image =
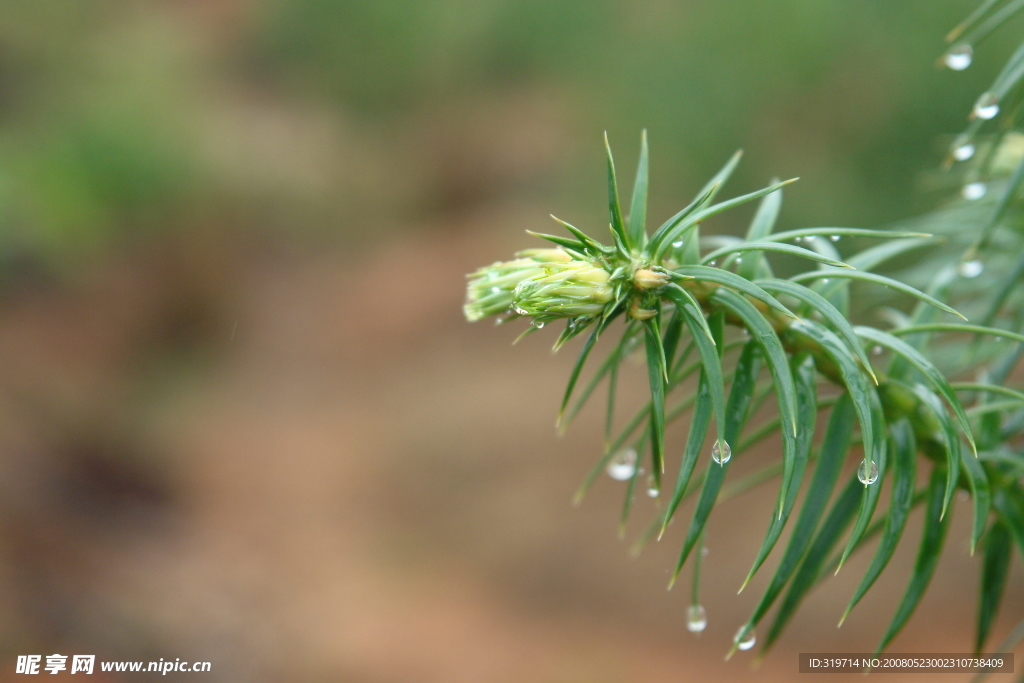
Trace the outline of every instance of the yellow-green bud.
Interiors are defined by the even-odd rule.
[[[511,261],[494,263],[471,274],[467,289],[467,299],[463,309],[467,319],[472,322],[493,315],[497,315],[507,312],[512,304],[512,290],[524,279],[532,277],[542,277],[546,272],[539,262],[529,258],[522,258]]]
[[[634,284],[637,288],[644,289],[651,289],[665,285],[670,281],[670,277],[667,273],[643,268],[637,270],[634,275]]]
[[[608,284],[609,276],[606,271],[585,261],[573,260],[567,263],[545,263],[546,274],[542,277],[527,278],[520,282],[513,292],[513,309],[522,315],[531,315],[545,320],[564,317],[592,316],[599,314],[613,297],[613,288]]]
[[[631,303],[627,313],[631,318],[642,321],[650,319],[657,315],[657,310],[643,308],[638,300],[634,299]]]
[[[464,312],[468,320],[475,321],[488,316],[501,314],[511,310],[521,315],[538,316],[546,320],[561,317],[591,316],[600,313],[613,296],[607,271],[588,262],[574,259],[567,253],[559,249],[530,249],[518,253],[519,258],[513,261],[497,262],[470,275]]]

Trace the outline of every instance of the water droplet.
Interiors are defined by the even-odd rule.
[[[803,242],[803,238],[802,236],[798,236],[794,238],[794,242],[799,243]]]
[[[687,611],[687,629],[692,633],[699,633],[706,629],[707,623],[707,614],[706,609],[700,604],[690,606]]]
[[[750,649],[756,644],[756,635],[753,630],[754,629],[747,630],[746,627],[741,627],[734,638],[734,642],[738,649],[745,651]]]
[[[963,261],[958,264],[957,269],[958,274],[962,277],[970,279],[977,277],[984,271],[984,265],[980,259],[974,259],[967,261]]]
[[[955,140],[951,149],[954,159],[958,161],[964,161],[969,159],[975,154],[975,145],[965,136],[960,136]]]
[[[490,291],[493,293],[498,293],[502,291],[500,287],[496,286],[492,286]]]
[[[998,114],[1000,108],[997,97],[991,93],[986,92],[981,95],[975,104],[972,112],[975,117],[985,120],[989,120],[993,118]]]
[[[716,260],[712,260],[707,264],[711,267],[715,267],[717,263],[717,261]]]
[[[647,495],[652,498],[657,498],[660,494],[660,490],[653,477],[649,477],[648,480]]]
[[[971,182],[963,186],[961,190],[961,196],[967,200],[978,200],[985,196],[987,189],[987,185],[983,182]]]
[[[948,52],[944,55],[943,60],[946,66],[955,71],[961,71],[967,68],[971,65],[973,56],[973,51],[970,45],[966,43],[959,43],[952,46]]]
[[[841,237],[840,235],[832,235],[828,238],[833,242],[837,242],[840,241]]]
[[[615,455],[609,462],[606,467],[606,471],[611,478],[620,481],[624,481],[629,479],[634,475],[636,468],[637,452],[633,449],[624,449]]]
[[[735,261],[736,264],[738,265],[742,263],[742,257],[737,257]]]
[[[876,463],[865,458],[860,465],[857,473],[859,481],[866,486],[874,483],[877,479],[879,473],[877,463]]]
[[[680,240],[676,241],[672,243],[672,247],[676,248],[680,248],[684,245],[684,241],[680,239]]]
[[[821,281],[822,284],[827,284],[829,281],[829,279],[827,278],[823,278]]]
[[[523,316],[528,315],[528,311],[520,307],[516,306],[514,309],[517,314]]]
[[[536,320],[531,323],[535,328],[539,329],[543,328],[545,324],[543,321],[538,321]]]
[[[719,439],[715,443],[712,448],[712,457],[714,461],[720,465],[723,465],[730,460],[732,453],[730,445],[723,440]]]
[[[871,354],[877,356],[882,354],[884,350],[881,346],[875,345],[877,346],[872,347],[871,352]]]
[[[701,549],[701,553],[702,557],[706,557],[708,556],[710,552],[709,548],[705,546]]]

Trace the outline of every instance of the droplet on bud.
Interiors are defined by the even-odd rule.
[[[979,259],[972,259],[974,260],[962,261],[958,264],[957,269],[958,274],[962,277],[970,279],[977,277],[984,271],[984,263]]]
[[[858,468],[858,473],[857,473],[859,481],[866,486],[872,484],[877,480],[879,473],[878,467],[876,463],[865,458]]]
[[[630,479],[636,473],[636,468],[637,452],[632,448],[622,450],[613,457],[606,466],[606,471],[611,478],[620,481],[624,481]]]
[[[952,156],[957,161],[965,161],[971,158],[975,152],[975,146],[967,136],[959,136],[954,142],[951,149]]]
[[[964,199],[972,201],[980,199],[985,196],[987,189],[987,185],[983,182],[973,182],[964,185],[961,190],[961,195]]]
[[[975,104],[972,112],[975,117],[984,120],[989,120],[995,117],[999,112],[1000,108],[998,98],[992,93],[986,92],[981,95]]]
[[[966,43],[959,43],[952,46],[948,52],[944,55],[943,60],[946,66],[955,71],[961,71],[967,68],[971,65],[973,57],[973,51],[971,46]]]
[[[693,633],[699,633],[706,629],[707,623],[707,613],[705,608],[701,605],[697,604],[689,607],[687,611],[687,630]]]
[[[725,441],[719,438],[712,447],[712,457],[715,462],[720,465],[723,465],[728,462],[731,458],[732,453],[730,445]]]
[[[741,627],[734,637],[734,642],[738,649],[745,651],[752,649],[756,642],[756,635],[752,629],[747,630],[746,627]]]

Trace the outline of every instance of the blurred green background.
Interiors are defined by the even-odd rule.
[[[948,197],[921,187],[1013,44],[1012,28],[995,35],[963,74],[935,69],[944,36],[974,5],[952,0],[511,1],[207,0],[93,2],[8,0],[0,5],[0,449],[0,681],[11,677],[17,653],[95,653],[99,659],[211,659],[211,680],[478,681],[786,680],[796,672],[794,651],[870,651],[912,556],[909,547],[838,635],[831,627],[859,574],[856,565],[812,600],[759,674],[720,658],[758,593],[733,596],[762,533],[774,492],[767,490],[719,509],[709,533],[708,629],[699,640],[685,632],[686,595],[662,591],[679,539],[669,539],[634,563],[614,536],[620,490],[604,482],[580,511],[567,501],[600,449],[593,414],[561,441],[550,428],[571,354],[551,357],[540,334],[511,350],[509,332],[462,322],[463,273],[533,244],[522,230],[551,230],[550,212],[591,230],[605,223],[602,133],[607,129],[622,173],[631,178],[641,128],[651,138],[651,221],[659,222],[683,205],[738,147],[747,153],[726,194],[750,191],[776,177],[802,176],[787,192],[780,226],[876,226],[925,211]],[[976,572],[961,533],[924,604],[894,651],[968,651]],[[1024,600],[1020,580],[1013,581],[1000,632]],[[709,227],[738,233],[750,214],[742,209]]]

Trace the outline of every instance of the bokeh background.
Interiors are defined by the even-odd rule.
[[[0,680],[13,680],[16,654],[93,653],[100,659],[209,659],[216,681],[474,682],[770,681],[796,679],[796,652],[872,650],[906,581],[919,526],[880,582],[839,632],[833,627],[869,558],[863,555],[810,599],[764,665],[754,673],[749,653],[722,662],[732,634],[756,602],[766,576],[735,596],[768,521],[774,486],[721,503],[710,521],[703,596],[711,621],[700,638],[685,631],[686,587],[664,591],[680,540],[678,529],[634,561],[628,549],[655,507],[642,498],[624,543],[615,535],[623,486],[604,477],[578,510],[570,497],[601,449],[597,409],[560,439],[552,425],[573,352],[552,356],[547,331],[510,348],[513,331],[462,320],[464,273],[535,243],[523,230],[551,230],[550,212],[593,230],[605,223],[601,135],[606,129],[629,178],[641,128],[652,144],[651,221],[659,221],[680,207],[738,147],[747,154],[728,191],[749,192],[775,176],[804,178],[787,190],[781,226],[878,226],[946,202],[956,178],[935,182],[934,171],[973,101],[1013,46],[1013,28],[996,35],[963,74],[935,69],[944,35],[975,3],[952,0],[587,0],[342,0],[4,0],[0,16]],[[978,563],[967,556],[964,510],[928,596],[892,651],[957,652],[971,649]],[[996,641],[1020,618],[1024,595],[1018,562],[996,632]],[[708,227],[738,234],[751,212],[739,209]],[[736,462],[737,474],[774,455],[770,444]],[[635,398],[644,381],[640,366],[625,385]]]

